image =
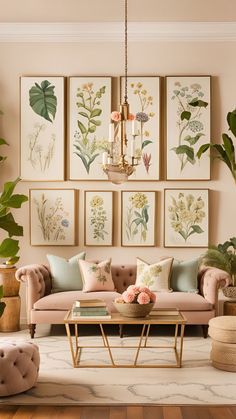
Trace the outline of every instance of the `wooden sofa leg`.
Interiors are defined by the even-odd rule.
[[[123,325],[120,324],[119,327],[119,334],[120,338],[123,338]]]
[[[36,324],[29,324],[29,330],[31,338],[32,340],[34,337],[36,328]]]
[[[207,338],[208,334],[208,327],[210,326],[206,325],[202,325],[202,330],[204,339],[205,338]]]

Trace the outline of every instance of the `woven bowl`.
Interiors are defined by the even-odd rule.
[[[113,302],[113,305],[122,316],[127,317],[133,318],[136,317],[145,317],[149,314],[152,309],[154,305],[154,303],[143,304],[133,303],[135,304],[129,303],[119,303]]]
[[[234,286],[230,286],[222,289],[224,295],[229,298],[236,298],[236,287]]]

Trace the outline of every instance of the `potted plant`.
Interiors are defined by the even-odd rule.
[[[222,136],[223,144],[219,144],[209,143],[203,144],[199,149],[196,156],[200,159],[203,153],[204,153],[210,148],[214,149],[215,157],[222,161],[226,164],[232,175],[236,184],[236,159],[234,143],[231,137],[227,133],[223,133]],[[227,119],[229,130],[236,139],[236,108],[232,112],[228,112]]]
[[[229,273],[232,279],[232,286],[223,289],[224,296],[236,298],[236,236],[223,243],[216,246],[210,246],[206,252],[202,257],[202,263],[206,266],[210,266],[218,268],[223,270]]]
[[[19,241],[15,237],[23,236],[23,227],[16,222],[12,213],[10,210],[20,208],[22,204],[28,200],[27,196],[20,194],[15,194],[14,191],[16,186],[20,180],[18,177],[16,180],[7,182],[3,186],[3,190],[0,194],[0,229],[4,231],[7,236],[0,243],[0,257],[3,261],[2,267],[12,266],[19,260],[19,256],[17,254],[19,250]],[[8,143],[2,138],[0,138],[0,146],[8,145]],[[0,165],[6,160],[5,156],[0,155]],[[4,293],[5,295],[5,288]],[[1,308],[0,313],[1,315]]]

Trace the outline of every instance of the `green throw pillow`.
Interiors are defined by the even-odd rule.
[[[197,279],[199,264],[199,259],[197,258],[192,260],[180,262],[181,261],[174,260],[172,267],[172,272],[170,281],[170,285],[173,290],[174,291],[191,292],[198,293],[198,283]]]
[[[52,276],[52,293],[75,290],[82,290],[83,286],[82,280],[78,263],[78,259],[85,260],[85,252],[81,252],[80,254],[74,256],[68,260],[65,259],[58,256],[48,254],[47,258],[49,262]]]

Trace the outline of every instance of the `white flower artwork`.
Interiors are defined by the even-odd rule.
[[[164,233],[165,247],[208,247],[208,196],[209,192],[208,189],[165,189],[165,231]]]

